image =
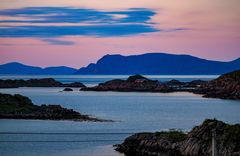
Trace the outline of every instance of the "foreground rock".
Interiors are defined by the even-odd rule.
[[[81,88],[82,87],[86,87],[86,86],[79,82],[75,82],[67,84],[64,84],[52,78],[44,78],[42,79],[38,79],[20,80],[0,80],[0,88],[10,88],[27,87],[77,87]]]
[[[240,99],[240,70],[237,70],[223,75],[216,79],[208,82],[208,83],[202,85],[194,91],[194,93],[203,94],[205,98],[206,97],[218,98],[227,99]]]
[[[106,83],[100,83],[98,86],[81,88],[81,90],[88,91],[124,91],[126,92],[130,91],[147,92],[164,92],[183,91],[191,91],[200,84],[198,83],[203,83],[203,81],[197,83],[197,81],[187,83],[181,82],[177,80],[173,80],[165,83],[162,83],[156,80],[151,80],[147,78],[140,75],[133,75],[135,76],[131,76],[126,80],[117,79],[105,82]]]
[[[161,132],[151,133],[138,133],[133,135],[129,137],[121,144],[115,145],[117,151],[124,153],[128,156],[210,156],[212,151],[211,141],[212,139],[212,130],[216,128],[216,133],[217,135],[216,140],[217,148],[217,152],[219,156],[240,156],[240,124],[230,125],[220,121],[207,119],[199,126],[193,128],[188,134],[178,131]]]
[[[111,121],[109,120],[104,120],[93,117],[87,116],[89,115],[84,115],[71,109],[67,109],[62,107],[59,105],[42,105],[40,106],[34,105],[30,99],[24,96],[16,94],[17,95],[4,94],[0,93],[0,119],[31,119],[52,120],[64,120],[85,121],[92,121],[96,122]]]

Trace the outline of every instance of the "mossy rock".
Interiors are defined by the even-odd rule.
[[[187,134],[182,131],[173,129],[173,130],[166,131],[156,132],[156,136],[159,138],[165,138],[169,140],[169,141],[173,143],[183,141],[185,138],[186,140]]]

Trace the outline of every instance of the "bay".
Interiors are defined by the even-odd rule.
[[[35,88],[23,87],[22,88],[0,89],[0,93],[21,94],[27,96],[36,104],[59,104],[64,107],[73,109],[82,113],[92,115],[100,118],[113,120],[116,122],[107,122],[103,123],[95,122],[54,121],[44,120],[0,120],[0,156],[39,156],[44,155],[48,156],[63,155],[73,156],[77,155],[84,156],[96,155],[103,156],[108,155],[119,156],[119,153],[114,151],[112,145],[122,142],[127,136],[137,132],[167,130],[173,128],[185,131],[190,131],[192,127],[199,124],[206,118],[216,118],[228,123],[240,123],[240,101],[215,99],[211,98],[203,98],[199,95],[185,92],[165,93],[109,92],[85,92],[75,88],[73,92],[62,92],[63,88],[47,88],[39,87]],[[109,79],[116,78],[120,78],[115,75],[113,76],[76,76],[56,76],[62,82],[70,82],[78,80],[89,85],[94,85]],[[215,76],[172,76],[153,76],[153,78],[163,81],[173,78],[186,81],[196,79],[205,79],[210,80]],[[2,78],[24,78],[12,75],[7,77],[0,76]],[[39,76],[24,76],[25,79],[32,78],[39,78]],[[123,79],[128,76],[122,76]]]

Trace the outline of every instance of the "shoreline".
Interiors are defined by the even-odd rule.
[[[90,86],[86,86],[80,82],[75,82],[64,84],[52,78],[35,79],[23,80],[0,80],[0,88],[8,88],[31,87],[43,87],[41,88],[50,87],[61,87],[65,88],[60,92],[69,92],[73,91],[72,87],[78,89],[81,91],[95,91],[100,92],[100,91],[104,92],[108,91],[123,92],[135,92],[158,93],[185,92],[187,92],[202,95],[202,97],[209,98],[229,99],[236,100],[240,100],[240,88],[239,79],[240,71],[235,71],[228,73],[224,74],[217,78],[209,81],[199,80],[201,79],[185,82],[173,79],[169,81],[162,82],[157,80],[152,80],[140,75],[136,75],[130,76],[126,79],[115,79],[104,82],[97,85]]]
[[[17,94],[12,95],[10,94],[4,94],[0,93],[0,119],[23,119],[27,120],[29,119],[36,120],[34,119],[41,120],[69,120],[79,122],[85,121],[100,122],[115,122],[112,120],[101,119],[93,116],[82,114],[73,110],[74,109],[69,109],[65,108],[60,105],[48,105],[44,104],[40,105],[34,105],[30,99],[28,97]]]
[[[195,80],[188,82],[182,82],[178,80],[173,79],[169,81],[165,82],[161,82],[156,80],[152,80],[142,76],[143,75],[136,75],[130,76],[125,80],[120,79],[116,79],[104,82],[105,83],[100,83],[96,86],[90,87],[84,87],[79,90],[86,91],[108,91],[131,92],[160,92],[164,93],[180,91],[184,91],[191,92],[195,94],[200,94],[204,97],[224,99],[240,100],[240,70],[239,70],[224,74],[215,79],[211,80],[212,81]]]
[[[179,130],[172,130],[156,132],[148,132],[136,133],[128,137],[120,144],[113,145],[116,151],[123,153],[127,156],[154,156],[158,155],[171,156],[194,156],[211,155],[212,149],[212,135],[213,133],[217,134],[215,140],[218,146],[216,150],[220,155],[227,155],[236,156],[240,154],[240,145],[239,147],[240,139],[240,124],[228,124],[218,120],[214,119],[205,119],[202,124],[199,125],[192,128],[192,130],[187,133]]]

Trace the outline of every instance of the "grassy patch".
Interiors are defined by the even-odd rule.
[[[172,129],[168,131],[156,132],[156,136],[160,138],[165,138],[172,142],[176,142],[183,141],[186,137],[187,136],[183,131],[174,129]]]

